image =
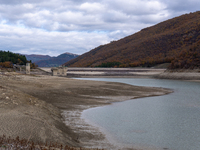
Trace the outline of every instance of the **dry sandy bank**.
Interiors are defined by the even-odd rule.
[[[136,77],[140,76],[141,77],[151,77],[155,75],[157,75],[164,72],[167,69],[162,69],[144,68],[78,68],[74,67],[74,68],[69,67],[67,71],[67,76],[70,77]],[[51,68],[39,68],[45,71],[50,73],[51,72]]]
[[[68,68],[67,75],[69,77],[90,77],[88,78],[96,77],[100,77],[113,78],[117,77],[140,78],[152,78],[167,79],[186,80],[194,80],[199,81],[200,79],[200,71],[199,69],[193,70],[188,70],[184,69],[174,70],[158,69],[154,68]],[[50,73],[51,72],[51,68],[40,68],[43,70]]]
[[[131,86],[126,84],[92,81],[77,80],[64,77],[59,77],[36,75],[22,75],[15,73],[8,73],[0,75],[0,120],[1,124],[0,133],[2,135],[4,134],[8,136],[14,137],[18,136],[36,141],[58,141],[61,143],[77,147],[93,147],[108,148],[110,141],[106,141],[105,137],[95,129],[93,131],[91,126],[87,125],[84,121],[80,119],[80,112],[85,109],[92,107],[109,104],[115,101],[121,101],[133,98],[161,95],[172,92],[167,89]]]
[[[196,70],[166,70],[166,71],[154,76],[156,78],[165,79],[169,79],[184,80],[200,80],[200,70],[198,69]]]

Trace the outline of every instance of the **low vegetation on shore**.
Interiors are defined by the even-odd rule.
[[[37,66],[37,65],[26,59],[25,55],[16,54],[8,51],[7,52],[5,51],[1,51],[0,49],[0,69],[5,68],[13,68],[13,66],[14,64],[19,65],[26,65],[26,63],[30,63],[31,68],[36,68]]]

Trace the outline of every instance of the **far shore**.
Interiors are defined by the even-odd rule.
[[[30,75],[26,75],[14,72],[5,72],[0,75],[0,117],[1,125],[0,134],[13,137],[14,138],[17,136],[35,141],[39,141],[43,142],[50,141],[57,141],[60,143],[75,147],[93,148],[116,149],[112,145],[99,130],[85,123],[80,117],[82,111],[92,107],[107,105],[113,102],[121,101],[143,97],[164,95],[173,92],[168,89],[148,87],[138,87],[120,83],[119,83],[79,80],[70,78],[47,75],[38,75],[37,70]],[[41,71],[39,74],[43,74]]]
[[[175,70],[168,70],[164,68],[118,68],[79,68],[73,67],[75,68],[68,68],[67,73],[67,77],[84,78],[119,78],[117,77],[126,78],[151,78],[166,79],[185,80],[190,80],[199,81],[200,79],[200,69],[188,70],[183,69]],[[46,72],[51,73],[51,68],[39,68],[42,70]]]
[[[144,68],[78,68],[74,67],[74,68],[69,67],[67,70],[67,77],[152,77],[159,74],[163,73],[166,69],[162,69]],[[46,72],[51,73],[51,68],[43,68],[41,67],[40,69]]]

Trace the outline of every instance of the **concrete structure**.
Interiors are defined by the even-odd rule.
[[[54,76],[60,75],[61,76],[66,76],[67,74],[67,68],[65,67],[54,67],[56,68],[51,68],[52,74]]]
[[[58,73],[58,69],[56,68],[51,68],[52,74],[53,76],[57,76]]]
[[[62,75],[62,68],[59,67],[58,70],[58,75]]]
[[[15,69],[19,69],[19,70],[21,73],[24,69],[25,71],[25,66],[23,65],[18,65],[14,64],[13,67]]]
[[[26,63],[26,74],[30,74],[30,63]]]
[[[63,67],[63,73],[62,73],[65,77],[67,74],[67,70],[69,70],[65,67]]]

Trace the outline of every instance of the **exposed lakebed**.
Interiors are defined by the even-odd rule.
[[[143,86],[160,87],[174,89],[174,93],[162,96],[141,98],[127,101],[114,103],[111,105],[101,107],[93,108],[86,110],[82,113],[82,117],[91,124],[100,128],[102,132],[106,133],[107,137],[114,144],[118,147],[141,148],[174,149],[178,150],[185,149],[195,150],[200,148],[199,141],[200,143],[200,118],[199,120],[200,112],[200,83],[198,82],[181,81],[171,80],[147,79],[121,78],[92,78],[88,79],[88,78],[84,80],[91,80],[106,81],[126,83],[132,85]]]

